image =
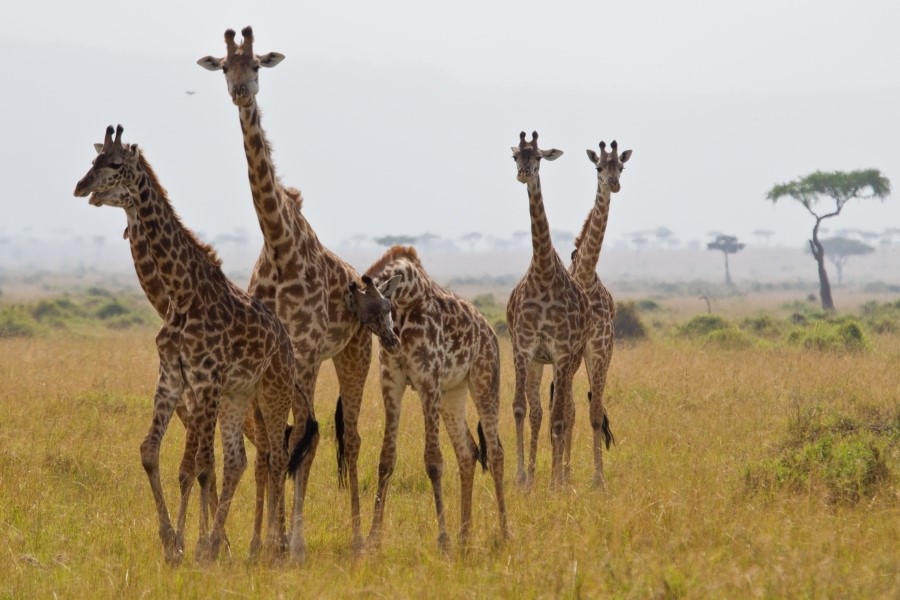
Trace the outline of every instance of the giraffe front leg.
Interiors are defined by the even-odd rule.
[[[554,370],[554,379],[555,383],[554,400],[551,410],[551,433],[552,455],[551,482],[554,487],[562,487],[567,484],[569,477],[569,471],[567,442],[570,438],[570,430],[574,413],[573,384],[573,378],[578,362],[571,360],[561,360]]]
[[[460,479],[460,523],[459,542],[461,548],[467,548],[469,541],[471,521],[473,484],[476,459],[476,455],[470,442],[471,435],[466,424],[465,418],[467,394],[467,388],[464,383],[455,389],[444,393],[441,402],[441,413],[451,441],[458,464]]]
[[[202,545],[198,542],[197,552],[199,560],[216,560],[224,538],[224,528],[234,494],[247,463],[243,437],[243,428],[248,402],[247,398],[225,398],[217,412],[223,451],[223,478],[221,495],[207,544]],[[204,427],[201,431],[199,457],[200,461],[199,468],[202,473],[204,469],[213,469],[214,465],[211,444],[214,437],[216,419],[213,413],[207,413],[212,419],[204,419]],[[217,404],[217,398],[210,403]],[[218,393],[217,389],[210,394]]]
[[[526,372],[525,393],[528,404],[530,416],[531,435],[530,440],[527,482],[529,486],[533,485],[535,478],[539,436],[542,423],[542,410],[540,396],[540,389],[543,372],[543,365],[529,360],[526,366]]]
[[[266,493],[268,482],[268,463],[269,457],[268,440],[265,434],[265,426],[255,398],[252,407],[245,416],[244,432],[256,449],[256,455],[254,463],[255,495],[253,530],[249,551],[249,560],[254,561],[258,559],[262,546],[262,527],[264,515]]]
[[[449,552],[450,541],[447,533],[442,491],[443,461],[439,443],[439,420],[441,397],[436,384],[432,384],[426,391],[423,386],[417,385],[422,403],[425,425],[425,441],[424,460],[427,474],[431,482],[435,501],[435,507],[439,530],[438,547],[443,552]]]
[[[593,486],[601,490],[605,488],[605,480],[603,469],[602,447],[605,443],[608,451],[610,445],[614,440],[604,400],[607,375],[612,353],[611,339],[608,345],[600,349],[595,353],[586,352],[586,365],[590,379],[589,406],[589,415],[593,436],[592,445],[594,464]]]
[[[149,431],[140,447],[142,465],[148,477],[158,516],[159,526],[159,534],[163,547],[166,561],[173,565],[181,561],[182,555],[176,551],[176,535],[169,516],[163,493],[159,469],[159,460],[160,444],[172,415],[183,390],[179,371],[173,361],[169,361],[161,347],[160,352],[160,371],[153,406],[153,414]]]
[[[526,386],[527,356],[523,353],[517,353],[514,358],[515,378],[515,388],[513,404],[513,411],[516,427],[517,472],[516,481],[520,487],[525,487],[528,482],[525,467],[524,438],[524,426],[526,414],[526,403],[525,392]]]
[[[393,364],[390,358],[382,355],[381,380],[382,394],[385,413],[385,426],[378,468],[378,483],[371,527],[367,542],[368,547],[379,548],[382,540],[382,526],[388,487],[397,461],[397,439],[400,417],[402,396],[405,389],[405,376],[399,366]]]
[[[361,444],[361,440],[358,430],[358,423],[364,387],[371,359],[371,335],[365,327],[360,327],[358,332],[342,352],[333,358],[343,404],[343,433],[347,472],[351,498],[352,548],[354,554],[361,554],[364,548],[364,543],[361,531],[361,522],[358,471],[358,460]]]

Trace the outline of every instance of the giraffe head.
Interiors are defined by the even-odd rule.
[[[361,290],[355,281],[351,281],[348,286],[348,292],[344,297],[345,304],[350,312],[368,329],[378,337],[383,347],[388,351],[392,351],[398,347],[400,342],[393,328],[391,297],[400,280],[400,275],[396,276],[377,286],[369,275],[362,275],[363,282],[366,286],[365,290]]]
[[[555,160],[563,154],[563,151],[553,148],[546,150],[539,149],[537,143],[538,133],[534,131],[530,142],[526,142],[526,134],[523,130],[520,134],[520,140],[518,146],[511,147],[513,158],[517,167],[517,180],[522,183],[527,183],[538,175],[541,159]]]
[[[235,41],[235,31],[230,29],[224,33],[227,55],[222,58],[207,56],[197,61],[199,65],[211,71],[222,70],[225,75],[228,90],[235,105],[247,107],[252,103],[259,89],[258,78],[259,67],[273,67],[280,63],[285,57],[281,53],[273,52],[262,55],[253,54],[253,34],[251,26],[246,26],[241,32],[243,40],[239,46]]]
[[[132,194],[128,189],[123,186],[118,186],[109,190],[103,191],[96,191],[91,194],[89,198],[89,204],[93,206],[109,206],[129,209],[134,207],[134,199]]]
[[[115,131],[111,125],[106,130],[104,143],[95,145],[98,151],[90,169],[77,184],[73,195],[83,197],[95,193],[104,195],[120,188],[127,190],[136,189],[135,185],[137,180],[137,168],[140,157],[140,150],[136,144],[127,145],[123,146],[121,142],[122,126],[118,125]],[[116,135],[113,140],[114,130]]]
[[[587,150],[587,154],[591,162],[595,165],[598,175],[598,181],[600,186],[608,186],[611,192],[615,193],[619,192],[621,187],[620,182],[621,173],[624,169],[623,164],[629,160],[632,153],[630,149],[619,154],[617,142],[614,139],[611,144],[611,152],[607,152],[605,142],[601,141],[599,145],[600,149],[600,155],[590,149]]]

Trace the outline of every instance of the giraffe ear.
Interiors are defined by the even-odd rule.
[[[94,148],[99,155],[102,152],[104,145],[100,143],[95,143],[94,146]]]
[[[587,157],[588,155],[590,161],[596,166],[599,160],[599,156],[596,153],[596,152],[591,149],[587,149]]]
[[[206,69],[210,71],[215,71],[220,70],[223,68],[225,60],[224,58],[216,58],[211,56],[207,56],[198,60],[197,64]]]
[[[141,152],[138,146],[139,145],[135,143],[129,145],[130,154],[134,159],[138,159],[140,156]]]
[[[271,52],[264,55],[257,56],[260,61],[260,66],[270,68],[275,66],[284,60],[285,56],[279,53],[275,52]]]
[[[399,274],[393,277],[386,282],[378,286],[377,286],[380,293],[386,298],[390,299],[393,294],[396,290],[401,280],[402,276]]]
[[[623,152],[619,155],[620,162],[623,163],[627,162],[630,158],[632,154],[632,150],[630,149]]]
[[[558,158],[563,155],[563,151],[558,149],[552,148],[548,150],[540,150],[541,155],[544,159],[552,161]]]

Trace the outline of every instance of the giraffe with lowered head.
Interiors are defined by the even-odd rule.
[[[233,29],[225,32],[226,56],[222,58],[208,56],[200,59],[197,64],[211,71],[222,70],[233,102],[238,108],[252,198],[264,239],[264,246],[253,273],[249,291],[272,308],[288,329],[294,346],[299,381],[306,396],[312,400],[321,363],[329,358],[333,361],[340,389],[335,418],[338,447],[338,474],[340,483],[349,478],[351,502],[352,548],[360,552],[362,543],[357,466],[360,445],[358,423],[363,391],[371,359],[371,336],[345,306],[343,297],[350,282],[361,283],[358,272],[322,245],[302,211],[302,199],[290,196],[277,177],[267,136],[261,125],[260,111],[255,97],[259,89],[258,70],[262,67],[274,67],[285,58],[279,53],[253,54],[253,30],[248,26],[241,31],[243,40],[238,46]]]
[[[620,178],[625,164],[630,158],[633,150],[627,150],[619,154],[616,140],[611,142],[611,152],[607,151],[605,142],[600,141],[600,155],[591,149],[587,150],[588,158],[596,168],[598,183],[594,204],[576,240],[569,272],[578,284],[586,293],[590,301],[592,318],[584,353],[584,360],[590,386],[588,394],[590,419],[593,432],[594,485],[601,489],[605,485],[602,457],[602,444],[608,448],[613,439],[609,418],[604,403],[606,379],[613,351],[613,324],[616,307],[612,296],[597,275],[596,269],[609,217],[611,194],[621,190]]]
[[[354,282],[349,285],[346,302],[359,321],[380,338],[380,369],[382,392],[386,413],[385,431],[379,464],[379,479],[369,543],[372,547],[380,545],[387,488],[397,460],[397,439],[402,395],[410,385],[421,399],[425,422],[425,466],[433,489],[439,529],[438,546],[447,552],[450,538],[446,532],[442,488],[443,461],[439,443],[439,418],[443,419],[455,453],[460,473],[461,497],[460,544],[466,546],[471,524],[473,481],[476,459],[489,468],[494,480],[502,540],[508,536],[503,480],[503,451],[498,434],[500,369],[499,345],[493,329],[484,317],[472,304],[441,287],[428,276],[413,247],[393,246],[363,275],[364,291]],[[479,419],[478,430],[481,447],[472,438],[465,420],[467,395],[472,397]]]
[[[568,482],[571,432],[574,423],[573,378],[582,358],[590,317],[590,304],[586,294],[578,285],[567,270],[553,247],[543,201],[539,170],[542,159],[556,160],[563,152],[556,149],[543,150],[538,147],[538,133],[533,131],[531,142],[526,141],[526,132],[521,132],[518,146],[511,147],[517,169],[517,180],[527,185],[533,250],[532,260],[526,273],[512,291],[507,306],[507,318],[512,344],[515,373],[515,393],[513,403],[517,440],[517,480],[520,485],[533,485],[542,415],[540,388],[544,365],[551,364],[556,388],[554,398],[550,405],[550,420],[552,455],[551,480],[554,485],[564,485]],[[524,456],[524,425],[527,407],[529,414],[531,433],[528,468],[526,472]]]
[[[147,238],[148,247],[170,303],[157,339],[160,367],[150,431],[141,446],[142,463],[148,475],[157,508],[161,536],[167,560],[177,563],[183,552],[183,530],[186,499],[182,498],[177,531],[171,525],[162,490],[159,471],[159,444],[174,410],[188,388],[197,402],[189,423],[198,441],[196,470],[202,487],[208,489],[213,463],[213,439],[218,419],[225,458],[222,491],[208,539],[203,531],[197,546],[198,559],[215,559],[223,539],[224,527],[237,484],[247,463],[243,443],[243,425],[251,400],[256,400],[257,431],[266,436],[269,479],[267,548],[276,553],[284,544],[284,520],[278,509],[288,468],[308,471],[319,435],[310,402],[294,399],[298,395],[290,339],[277,317],[263,304],[227,280],[215,253],[182,224],[158,179],[136,144],[121,144],[122,126],[117,127],[115,141],[109,126],[102,149],[87,174],[76,185],[75,196],[83,196],[124,186],[135,200],[138,217]],[[284,426],[291,406],[307,408],[294,416],[295,422],[306,426],[294,428],[291,440],[285,445]],[[296,479],[305,479],[300,471]]]

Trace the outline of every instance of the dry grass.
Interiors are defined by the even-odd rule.
[[[314,465],[307,511],[308,561],[301,567],[248,565],[245,560],[251,524],[252,472],[246,472],[227,526],[235,553],[206,568],[189,559],[177,570],[164,565],[149,488],[139,460],[138,446],[148,426],[156,363],[152,329],[57,332],[29,339],[0,339],[0,597],[30,598],[65,597],[451,597],[900,597],[900,492],[895,478],[858,503],[835,505],[816,484],[800,491],[753,494],[744,483],[748,467],[773,456],[788,433],[790,420],[802,407],[815,406],[835,412],[856,410],[860,405],[896,412],[900,395],[900,339],[880,336],[864,353],[826,354],[783,345],[724,351],[695,342],[658,339],[617,348],[609,384],[609,409],[619,445],[606,455],[607,493],[590,490],[589,430],[585,411],[586,379],[579,373],[572,491],[549,491],[549,443],[543,434],[537,488],[528,494],[514,487],[514,429],[511,413],[512,384],[510,347],[504,342],[502,435],[506,454],[507,497],[514,539],[498,547],[498,528],[490,476],[476,475],[474,547],[446,558],[437,551],[433,501],[422,461],[422,425],[418,399],[410,393],[405,404],[400,457],[388,500],[383,550],[354,560],[350,551],[348,494],[336,487],[332,412],[337,392],[333,369],[324,367],[317,394],[317,415],[325,433]],[[361,488],[364,524],[370,519],[383,420],[373,367],[362,413]],[[176,473],[183,431],[176,421],[164,443],[163,472],[171,511],[177,495]],[[451,527],[458,522],[458,485],[452,452],[445,443],[445,488]],[[192,514],[188,548],[197,540]]]

